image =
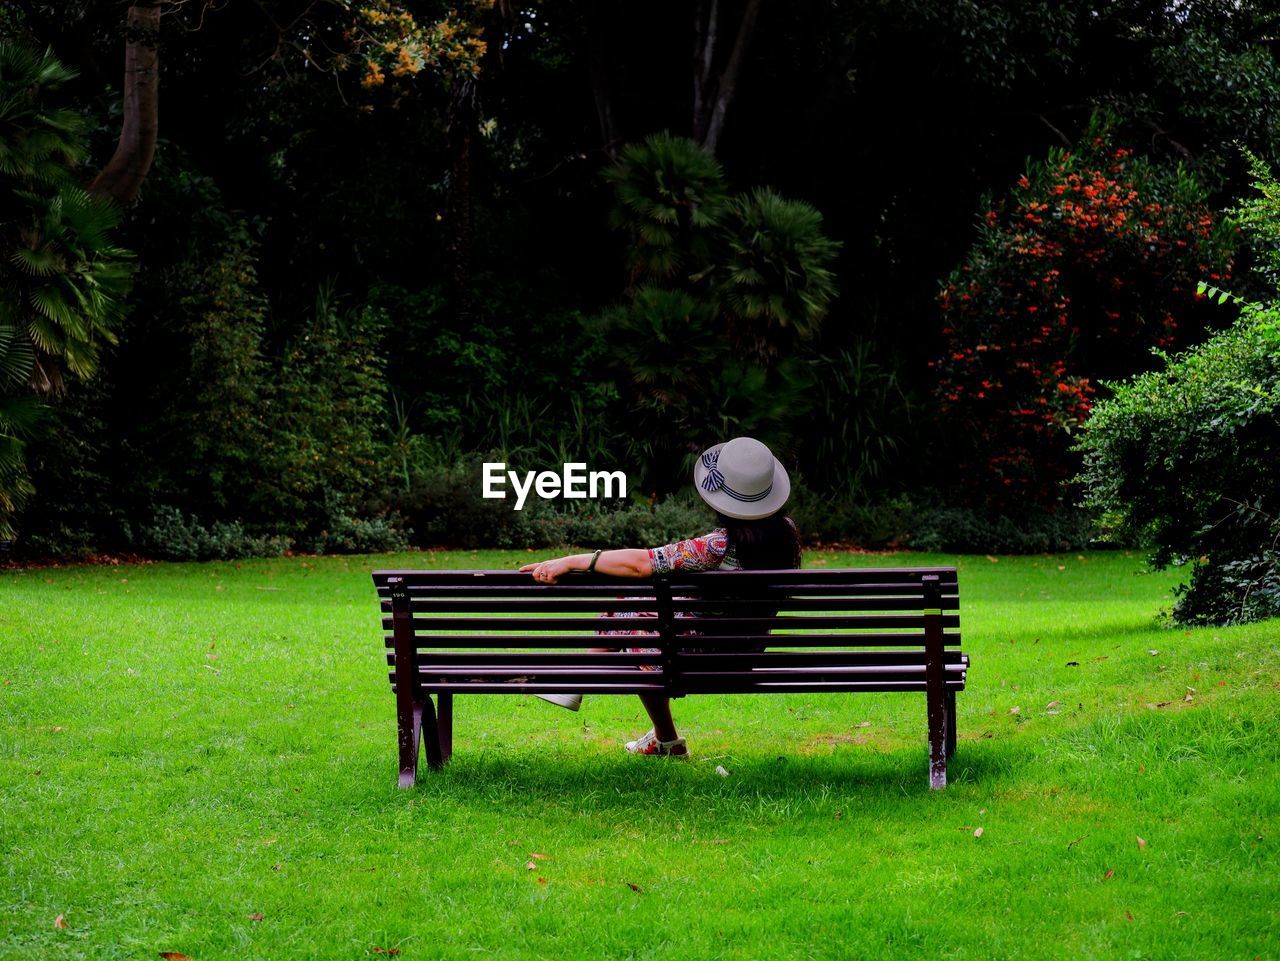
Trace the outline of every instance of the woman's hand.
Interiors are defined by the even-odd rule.
[[[520,572],[532,572],[534,580],[543,583],[556,583],[561,576],[575,569],[572,563],[576,556],[568,556],[525,565],[520,568]]]

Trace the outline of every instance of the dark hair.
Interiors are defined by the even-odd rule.
[[[801,543],[797,527],[790,517],[779,512],[767,517],[753,520],[736,519],[717,513],[717,524],[726,530],[728,546],[734,551],[742,568],[750,570],[799,569],[801,565]]]

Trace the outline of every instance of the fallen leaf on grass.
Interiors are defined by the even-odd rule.
[[[870,727],[873,722],[867,721],[858,723],[857,727],[862,728]]]
[[[975,838],[979,838],[983,836],[984,831],[983,827],[978,827],[974,830],[973,835]]]
[[[1134,918],[1130,911],[1126,910],[1125,914],[1127,919],[1132,922]]]
[[[1146,652],[1151,656],[1159,656],[1159,650],[1151,649]]]
[[[1146,840],[1139,836],[1136,836],[1136,840],[1139,850],[1144,849],[1148,846]]]
[[[392,948],[385,949],[375,946],[371,947],[371,952],[373,953],[390,956],[398,956],[400,953],[400,949],[392,947]]]
[[[260,921],[264,920],[264,915],[261,913],[251,913],[245,916],[252,921]]]
[[[525,866],[527,871],[533,871],[537,870],[537,865],[535,861],[529,860]]]
[[[634,883],[630,882],[623,882],[633,891],[639,893],[643,893],[644,889],[640,886]]]
[[[540,876],[536,879],[538,884],[544,886],[548,883],[545,877]]]
[[[986,559],[993,563],[998,563],[998,558],[992,555],[985,555]]]
[[[175,952],[164,951],[159,952],[159,956],[167,961],[192,961],[191,957],[179,952]]]
[[[1068,843],[1067,848],[1069,849],[1081,841],[1088,836],[1087,834],[1076,838]]]
[[[1011,707],[1007,713],[1011,715],[1018,714],[1020,713],[1020,706]]]
[[[1061,571],[1065,571],[1065,568],[1066,569],[1064,565],[1057,565],[1057,570]]]
[[[1046,710],[1050,710],[1059,706],[1060,702],[1056,700],[1049,702],[1046,706]]]
[[[51,732],[60,732],[65,730],[65,726],[51,726]]]
[[[715,773],[722,777],[728,777],[731,773],[721,765],[717,765],[715,769]]]
[[[54,919],[53,925],[55,929],[68,929],[69,926],[65,919],[64,915],[60,914]]]
[[[1109,659],[1109,656],[1103,655],[1104,656],[1099,656],[1092,659],[1094,661],[1100,661]]]
[[[550,856],[544,853],[536,852],[530,852],[529,857],[536,860],[546,860],[550,858]]]
[[[1104,873],[1103,881],[1108,880],[1113,877],[1115,873],[1114,869],[1109,869]]]

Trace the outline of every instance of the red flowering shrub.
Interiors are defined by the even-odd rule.
[[[947,353],[936,362],[938,411],[958,465],[955,480],[964,503],[1005,513],[1054,508],[1062,496],[1062,483],[1079,470],[1070,435],[1088,416],[1101,381],[1129,375],[1152,365],[1152,348],[1176,349],[1202,327],[1196,291],[1197,280],[1220,281],[1229,271],[1233,229],[1204,205],[1205,191],[1185,168],[1161,169],[1127,149],[1113,146],[1108,130],[1095,128],[1076,149],[1051,151],[1046,161],[1032,164],[1002,203],[988,204],[967,259],[948,279],[939,295]]]

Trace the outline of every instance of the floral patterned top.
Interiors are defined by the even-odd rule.
[[[726,528],[719,527],[703,535],[648,549],[648,553],[654,576],[677,573],[688,573],[715,570],[740,570],[741,566],[733,549],[728,542]]]

